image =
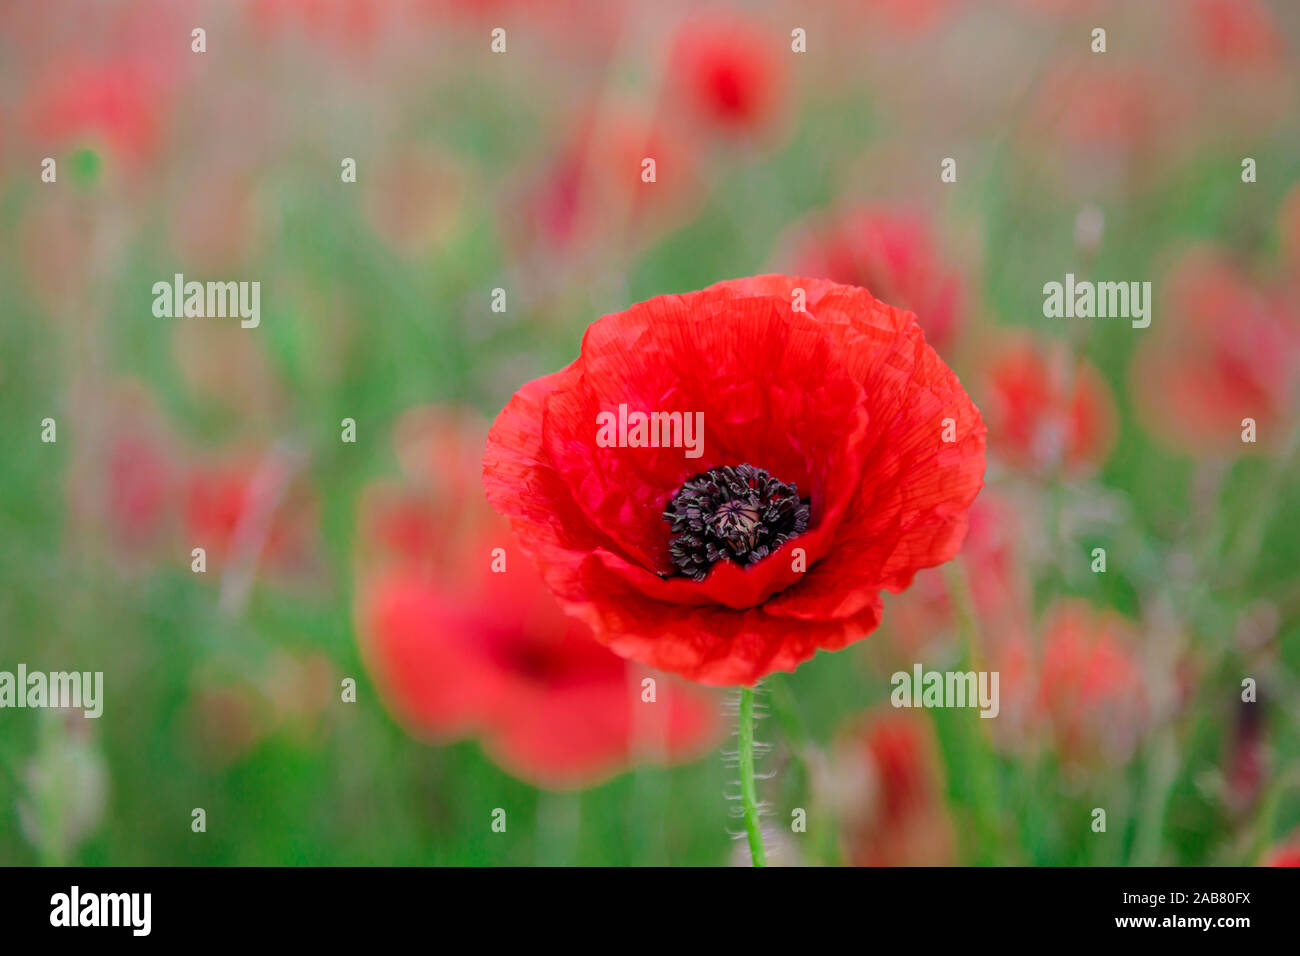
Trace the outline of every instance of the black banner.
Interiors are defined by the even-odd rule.
[[[55,869],[0,871],[0,912],[7,940],[57,941],[60,937],[223,943],[251,940],[333,944],[414,935],[436,942],[430,927],[452,928],[446,942],[460,944],[464,930],[495,942],[508,933],[534,934],[540,942],[559,919],[584,933],[597,928],[664,938],[678,929],[692,938],[742,939],[752,946],[774,919],[796,925],[811,914],[841,913],[845,929],[858,937],[913,935],[918,940],[1017,938],[1023,932],[1051,934],[1061,940],[1132,937],[1150,942],[1199,936],[1227,945],[1260,932],[1272,935],[1295,926],[1295,876],[1287,869],[941,869],[771,870],[762,876],[751,870],[551,870],[543,874],[523,869],[465,870],[373,868],[309,869]]]

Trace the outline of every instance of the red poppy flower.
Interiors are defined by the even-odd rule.
[[[43,141],[104,144],[129,164],[141,162],[158,148],[166,115],[167,87],[158,69],[142,58],[99,63],[72,57],[37,83],[29,102],[28,123],[31,135]]]
[[[1270,852],[1263,865],[1273,867],[1300,867],[1300,839],[1293,839],[1290,843],[1277,846]]]
[[[954,843],[952,825],[943,802],[942,773],[932,726],[926,718],[915,713],[885,709],[873,714],[838,737],[828,779],[830,795],[842,823],[848,863],[858,866],[942,865],[953,862]]]
[[[1253,0],[1195,0],[1191,10],[1191,27],[1198,47],[1211,62],[1217,65],[1248,70],[1268,70],[1278,66],[1285,61],[1285,44],[1275,22],[1264,6]]]
[[[163,451],[146,437],[124,434],[115,440],[108,451],[107,489],[110,511],[118,530],[129,545],[153,537],[164,518],[164,505],[169,493],[169,464]]]
[[[1130,648],[1133,639],[1132,628],[1117,614],[1098,612],[1080,601],[1066,599],[1050,613],[1039,681],[1039,704],[1053,732],[1059,753],[1068,762],[1089,762],[1104,758],[1121,764],[1132,754],[1145,722],[1147,708],[1142,671]]]
[[[272,454],[259,460],[242,454],[222,458],[194,467],[186,481],[182,508],[183,521],[189,545],[205,548],[209,557],[264,559],[272,566],[284,569],[300,565],[309,558],[315,519],[315,503],[309,492],[295,481],[294,466],[287,460]]]
[[[1053,138],[1062,140],[1072,150],[1082,150],[1091,155],[1097,154],[1137,152],[1149,147],[1171,123],[1160,107],[1167,104],[1170,95],[1157,72],[1142,66],[1122,62],[1100,71],[1085,58],[1065,62],[1049,71],[1038,92],[1036,104],[1031,113],[1031,126],[1041,134],[1048,131]]]
[[[119,557],[139,557],[165,549],[168,532],[174,530],[178,464],[174,448],[176,441],[142,384],[125,378],[102,390],[77,389],[74,399],[76,406],[95,409],[95,441],[77,445],[75,466],[69,470],[68,486],[75,527],[96,529],[96,537],[113,545]]]
[[[1169,74],[1150,63],[1126,61],[1115,50],[1103,56],[1086,53],[1051,66],[1037,85],[1020,131],[1023,148],[1030,155],[1042,156],[1034,174],[1042,177],[1040,187],[1058,195],[1097,200],[1098,192],[1125,193],[1136,186],[1147,184],[1181,155],[1198,132],[1196,102],[1192,94]]]
[[[764,128],[773,118],[784,79],[780,56],[783,33],[767,37],[745,21],[721,16],[693,18],[683,26],[677,37],[671,54],[670,71],[678,86],[678,93],[692,114],[712,129],[731,135],[753,133]]]
[[[555,158],[536,182],[527,185],[521,204],[524,214],[523,237],[541,252],[561,251],[572,259],[574,246],[625,241],[630,236],[646,242],[662,232],[687,208],[698,184],[689,142],[648,118],[630,103],[599,109],[581,114]],[[654,182],[645,181],[645,159],[654,159]],[[511,208],[511,226],[518,224],[518,210]]]
[[[962,288],[958,275],[942,267],[930,225],[922,215],[913,211],[870,206],[850,211],[831,221],[800,228],[806,234],[797,241],[791,257],[799,274],[822,276],[836,282],[863,287],[879,298],[915,313],[930,343],[941,350],[954,339],[961,313]]]
[[[567,788],[591,785],[641,759],[682,760],[706,750],[716,741],[717,705],[710,695],[657,677],[654,703],[644,700],[644,676],[594,640],[583,624],[562,612],[525,555],[513,544],[507,524],[487,507],[474,479],[484,431],[469,421],[442,411],[418,411],[407,415],[398,432],[407,477],[402,482],[371,485],[362,510],[358,629],[369,666],[401,720],[417,734],[440,740],[476,735],[496,761],[516,776],[541,786]]]
[[[661,296],[592,324],[576,362],[519,390],[490,431],[483,473],[489,500],[504,514],[566,608],[590,625],[596,637],[621,655],[710,684],[751,684],[771,671],[792,670],[820,649],[837,650],[873,631],[880,619],[880,591],[906,589],[917,570],[951,559],[965,535],[968,508],[983,483],[985,431],[978,410],[922,334],[914,315],[875,300],[867,291],[820,280],[771,275],[720,283],[698,293]],[[693,447],[610,447],[609,416],[657,413],[662,427],[675,412],[683,427],[659,431],[654,445],[688,444],[687,423],[700,424]],[[647,435],[628,433],[624,445],[640,444]]]
[[[1089,473],[1104,461],[1114,444],[1117,429],[1115,409],[1109,386],[1099,372],[1084,360],[1074,360],[1072,369],[1063,355],[1047,356],[1031,343],[1021,343],[1006,350],[994,359],[987,373],[984,409],[989,424],[990,440],[996,453],[1014,466],[1032,471],[1044,471],[1059,467],[1074,475]]]
[[[1193,250],[1178,261],[1163,282],[1165,313],[1173,319],[1141,344],[1131,367],[1131,380],[1138,417],[1156,437],[1178,449],[1195,454],[1262,450],[1282,440],[1294,419],[1296,389],[1300,381],[1300,329],[1286,294],[1251,282],[1217,250]],[[1242,443],[1242,421],[1248,417],[1256,422],[1258,443]]]

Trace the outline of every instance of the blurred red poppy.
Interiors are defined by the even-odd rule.
[[[1052,732],[1058,754],[1066,763],[1124,762],[1133,754],[1146,722],[1147,701],[1142,670],[1132,651],[1134,637],[1131,625],[1115,612],[1097,611],[1081,601],[1070,599],[1059,602],[1049,613],[1038,687],[1038,704]]]
[[[856,866],[946,865],[954,861],[953,828],[944,804],[941,765],[932,727],[927,718],[912,712],[881,709],[840,735],[835,745],[831,770],[832,798],[842,825],[847,862]]]
[[[1181,155],[1187,138],[1198,135],[1195,95],[1180,85],[1174,76],[1150,62],[1123,59],[1117,50],[1103,56],[1084,54],[1055,62],[1035,84],[1033,100],[1018,130],[1025,151],[1033,156],[1050,155],[1033,163],[1026,172],[1041,179],[1036,188],[1092,202],[1107,193],[1123,195],[1135,186],[1153,183],[1155,176]]]
[[[655,238],[688,208],[697,186],[692,150],[686,140],[641,114],[634,106],[623,106],[583,113],[538,181],[528,184],[523,201],[525,237],[542,253],[572,255],[574,246],[620,242],[631,237],[643,242]],[[652,173],[645,160],[653,160],[653,180],[648,179]],[[512,207],[511,222],[518,214]]]
[[[174,531],[180,470],[175,438],[158,412],[148,391],[136,380],[122,379],[92,396],[79,389],[75,401],[78,406],[95,408],[94,440],[76,445],[75,466],[69,470],[68,487],[75,528],[90,527],[105,535],[121,556],[142,556],[166,547],[165,539],[169,531]]]
[[[1016,467],[1035,472],[1049,472],[1061,467],[1066,474],[1077,476],[1091,472],[1104,461],[1115,443],[1118,420],[1109,386],[1097,370],[1083,359],[1071,360],[1061,353],[1050,356],[1028,340],[1013,345],[994,357],[985,373],[984,409],[994,453]]]
[[[878,298],[915,313],[928,342],[937,349],[944,349],[956,338],[962,316],[963,290],[959,275],[943,266],[929,222],[917,211],[880,206],[862,206],[837,214],[832,218],[796,227],[798,236],[790,256],[796,274],[824,277],[841,284],[861,286]]]
[[[681,100],[689,113],[711,130],[727,135],[752,135],[766,128],[774,118],[785,82],[783,34],[764,34],[748,20],[715,14],[693,18],[684,23],[675,39],[670,56],[669,68],[674,96]]]
[[[204,547],[208,558],[262,560],[274,568],[286,570],[302,566],[310,557],[315,525],[315,499],[295,477],[293,463],[271,451],[263,456],[231,452],[193,466],[185,480],[181,510],[188,547]]]
[[[29,134],[47,143],[107,148],[128,165],[136,165],[152,155],[159,145],[167,116],[168,86],[164,75],[144,57],[109,61],[96,61],[74,55],[50,69],[36,83],[27,105]]]
[[[1280,845],[1272,849],[1266,858],[1263,865],[1273,867],[1300,867],[1300,839],[1294,839],[1290,842]]]
[[[719,727],[717,701],[697,689],[676,685],[663,675],[643,674],[593,640],[585,625],[563,613],[526,556],[513,544],[507,523],[489,510],[474,479],[485,431],[475,420],[445,410],[421,410],[410,412],[398,428],[406,476],[400,483],[377,482],[368,489],[360,517],[358,629],[369,668],[396,713],[413,732],[439,741],[474,735],[501,766],[525,781],[557,790],[590,786],[641,761],[690,759],[713,746]]]
[[[962,548],[963,561],[968,577],[974,608],[983,632],[989,638],[1027,633],[1029,608],[1028,585],[1017,543],[1024,531],[1019,510],[1004,498],[993,495],[987,487],[971,507],[969,532]],[[890,631],[899,644],[900,653],[912,660],[922,653],[926,642],[951,633],[955,627],[952,599],[944,576],[939,569],[919,571],[912,587],[892,602],[890,608]]]
[[[1064,61],[1049,71],[1040,84],[1030,115],[1031,127],[1072,151],[1081,151],[1087,155],[1131,155],[1152,148],[1169,128],[1173,119],[1163,107],[1168,106],[1173,94],[1158,72],[1140,64],[1118,61],[1101,69],[1087,58]]]
[[[1250,282],[1221,252],[1213,249],[1198,249],[1185,254],[1173,265],[1161,283],[1164,314],[1170,318],[1141,343],[1130,370],[1137,415],[1153,436],[1179,450],[1194,454],[1239,453],[1266,449],[1282,441],[1295,419],[1296,391],[1300,378],[1300,324],[1286,292]],[[1242,441],[1247,417],[1255,422],[1256,442]]]
[[[863,290],[820,280],[771,275],[720,283],[700,292],[658,297],[593,323],[573,365],[522,387],[498,417],[489,438],[483,472],[489,500],[505,516],[563,604],[618,654],[710,684],[750,684],[774,670],[792,670],[820,649],[839,650],[879,624],[881,589],[903,590],[917,571],[952,558],[965,535],[968,510],[984,479],[984,427],[977,409],[920,331],[912,314],[880,302]],[[695,449],[609,441],[599,423],[630,410],[700,422]]]
[[[1285,58],[1285,44],[1276,24],[1263,5],[1254,0],[1194,0],[1190,7],[1192,34],[1200,50],[1211,62],[1222,66],[1250,70],[1267,70],[1281,65]]]

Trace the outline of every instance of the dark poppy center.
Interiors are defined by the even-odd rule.
[[[800,499],[796,485],[780,481],[765,470],[746,464],[717,467],[689,479],[669,502],[663,515],[672,530],[668,553],[679,574],[701,581],[716,562],[727,558],[743,566],[754,565],[786,542],[807,529],[810,517],[809,499]]]

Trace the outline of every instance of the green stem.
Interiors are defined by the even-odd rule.
[[[578,845],[581,819],[581,793],[554,792],[543,790],[538,793],[536,820],[537,866],[572,866]]]
[[[973,596],[964,565],[959,557],[943,565],[943,573],[953,607],[955,622],[964,647],[965,655],[975,668],[979,669],[983,663],[983,643]]]
[[[759,822],[754,770],[754,689],[741,686],[738,728],[738,758],[745,824],[754,867],[766,867],[766,859]]]
[[[949,766],[950,780],[959,780],[972,815],[975,859],[981,865],[996,862],[997,855],[1005,844],[1000,833],[1002,824],[998,809],[1003,805],[998,777],[998,766],[990,735],[984,726],[985,720],[957,721],[953,727],[956,751],[962,754],[960,763]],[[978,618],[964,562],[958,557],[942,566],[960,639],[962,667],[981,672],[986,665]]]
[[[1300,424],[1296,425],[1288,437],[1284,448],[1273,457],[1261,487],[1254,498],[1258,504],[1246,520],[1242,531],[1232,544],[1228,558],[1228,568],[1238,576],[1235,582],[1240,588],[1242,580],[1247,578],[1254,567],[1269,528],[1269,522],[1273,515],[1273,509],[1292,466],[1300,452]]]

